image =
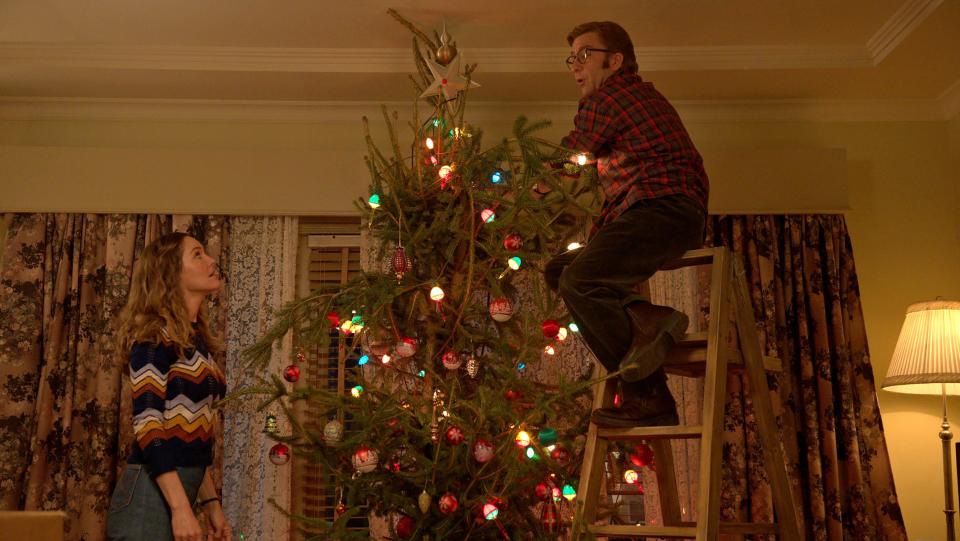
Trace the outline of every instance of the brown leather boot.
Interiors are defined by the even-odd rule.
[[[649,376],[663,364],[671,347],[682,338],[690,320],[687,315],[670,307],[654,305],[645,301],[639,301],[627,305],[626,310],[631,320],[633,329],[633,338],[631,346],[620,363],[620,375],[623,380],[629,382],[639,381]]]
[[[591,421],[600,427],[609,428],[626,428],[644,426],[673,426],[679,424],[679,419],[675,401],[666,383],[666,376],[661,368],[645,379],[632,384],[624,392],[625,396],[623,404],[619,407],[611,408],[601,408],[593,411],[591,415]]]

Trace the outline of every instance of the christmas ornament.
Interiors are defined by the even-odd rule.
[[[412,261],[406,253],[402,245],[398,245],[392,258],[391,263],[393,272],[395,273],[398,281],[402,280],[404,275],[412,270]]]
[[[479,463],[485,463],[492,459],[494,455],[494,448],[492,444],[486,440],[482,439],[477,439],[474,444],[473,449],[473,455],[475,460]]]
[[[330,323],[332,327],[339,327],[340,323],[340,318],[336,311],[331,311],[326,314],[326,317]]]
[[[325,442],[329,445],[336,444],[343,440],[344,428],[343,424],[335,419],[330,421],[324,426],[323,433]]]
[[[431,60],[425,62],[434,77],[433,82],[421,93],[420,97],[422,98],[443,93],[447,100],[449,100],[456,96],[458,92],[477,87],[481,85],[471,79],[468,85],[466,78],[460,74],[460,63],[458,58],[457,61],[445,66],[437,63]]]
[[[334,518],[337,519],[346,513],[348,509],[346,505],[341,502],[335,507],[334,512]]]
[[[450,426],[445,433],[445,438],[448,443],[452,445],[459,445],[464,441],[465,437],[464,433],[462,429],[456,426]]]
[[[285,380],[289,382],[294,383],[298,381],[300,377],[300,368],[296,364],[292,364],[287,366],[284,370],[283,375]]]
[[[401,515],[397,522],[395,529],[397,536],[402,539],[407,539],[411,537],[416,527],[415,521],[410,517],[406,515]]]
[[[378,461],[378,455],[376,451],[366,446],[360,446],[353,455],[352,459],[352,463],[355,469],[359,473],[368,473],[372,471],[377,467]]]
[[[654,460],[654,454],[652,448],[645,443],[641,443],[635,448],[635,452],[629,454],[628,457],[631,463],[638,467],[643,467],[651,465]]]
[[[523,240],[520,235],[515,233],[511,233],[504,238],[503,245],[506,250],[510,252],[517,252],[522,248],[523,244]]]
[[[440,46],[435,53],[435,58],[438,64],[442,66],[447,66],[457,55],[457,51],[456,47],[453,43],[449,43],[449,38],[444,25],[444,29],[440,37]]]
[[[490,223],[494,221],[496,217],[495,213],[491,208],[486,208],[481,211],[480,216],[481,220],[485,223]]]
[[[549,503],[543,506],[541,514],[540,521],[543,528],[546,532],[555,533],[559,531],[560,521],[557,506],[555,503]]]
[[[459,502],[453,493],[448,492],[443,494],[438,501],[439,510],[444,514],[449,514],[455,512],[459,506]]]
[[[570,451],[563,447],[557,446],[551,452],[551,457],[556,463],[562,467],[563,467],[570,463],[571,455]]]
[[[559,334],[560,326],[557,321],[551,319],[547,319],[542,322],[541,327],[544,337],[551,339],[557,338],[558,334]]]
[[[288,446],[281,442],[274,445],[269,451],[269,458],[272,463],[277,466],[284,465],[290,461],[290,450]]]
[[[439,443],[439,437],[440,433],[439,424],[435,419],[431,424],[430,430],[431,432],[431,441],[435,444]]]
[[[396,351],[399,356],[404,358],[413,356],[416,353],[417,349],[416,341],[411,338],[404,338],[396,344]]]
[[[442,359],[442,363],[445,368],[449,370],[457,370],[461,366],[462,362],[461,356],[456,353],[452,351],[448,351],[443,355]]]
[[[509,320],[513,314],[513,309],[508,299],[504,297],[499,297],[494,299],[490,302],[489,309],[489,313],[494,320],[501,323]]]
[[[538,439],[541,445],[545,447],[555,444],[557,441],[557,433],[555,429],[548,427],[543,427],[538,434]]]
[[[471,378],[475,378],[477,376],[479,369],[479,364],[476,359],[471,357],[466,364],[466,370],[468,374]]]
[[[539,500],[545,501],[550,498],[550,489],[546,483],[542,482],[535,485],[535,494]]]
[[[265,427],[263,432],[272,435],[277,434],[279,429],[278,430],[277,420],[274,415],[268,415],[266,418]]]
[[[421,512],[425,514],[429,511],[431,504],[431,497],[425,489],[418,497],[418,505]]]

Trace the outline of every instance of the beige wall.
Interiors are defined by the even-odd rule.
[[[960,298],[960,193],[960,116],[948,123],[690,122],[689,129],[704,155],[714,183],[713,191],[727,201],[714,211],[754,210],[776,212],[850,209],[846,213],[856,257],[877,386],[883,379],[907,304],[936,297]],[[25,207],[60,211],[78,204],[94,211],[164,209],[229,212],[259,207],[264,212],[303,214],[351,212],[351,201],[363,193],[369,179],[361,159],[364,152],[359,121],[341,120],[329,123],[159,122],[52,121],[38,122],[0,122],[0,210]],[[879,391],[897,487],[911,540],[942,539],[942,499],[938,429],[939,401],[932,397],[905,396]],[[549,110],[558,123],[548,134],[559,137],[570,118],[569,111]],[[509,123],[488,112],[490,136],[506,133]],[[954,419],[960,421],[960,402],[950,402]],[[538,111],[524,111],[533,118]]]

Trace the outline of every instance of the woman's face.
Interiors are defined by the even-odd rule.
[[[181,288],[186,295],[197,293],[204,295],[216,292],[222,286],[217,266],[213,258],[206,254],[201,243],[194,238],[188,236],[183,239],[182,244]]]

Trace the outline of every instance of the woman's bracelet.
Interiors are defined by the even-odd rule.
[[[215,501],[219,502],[222,500],[218,497],[213,497],[200,501],[198,504],[199,507],[202,507],[211,502]]]

